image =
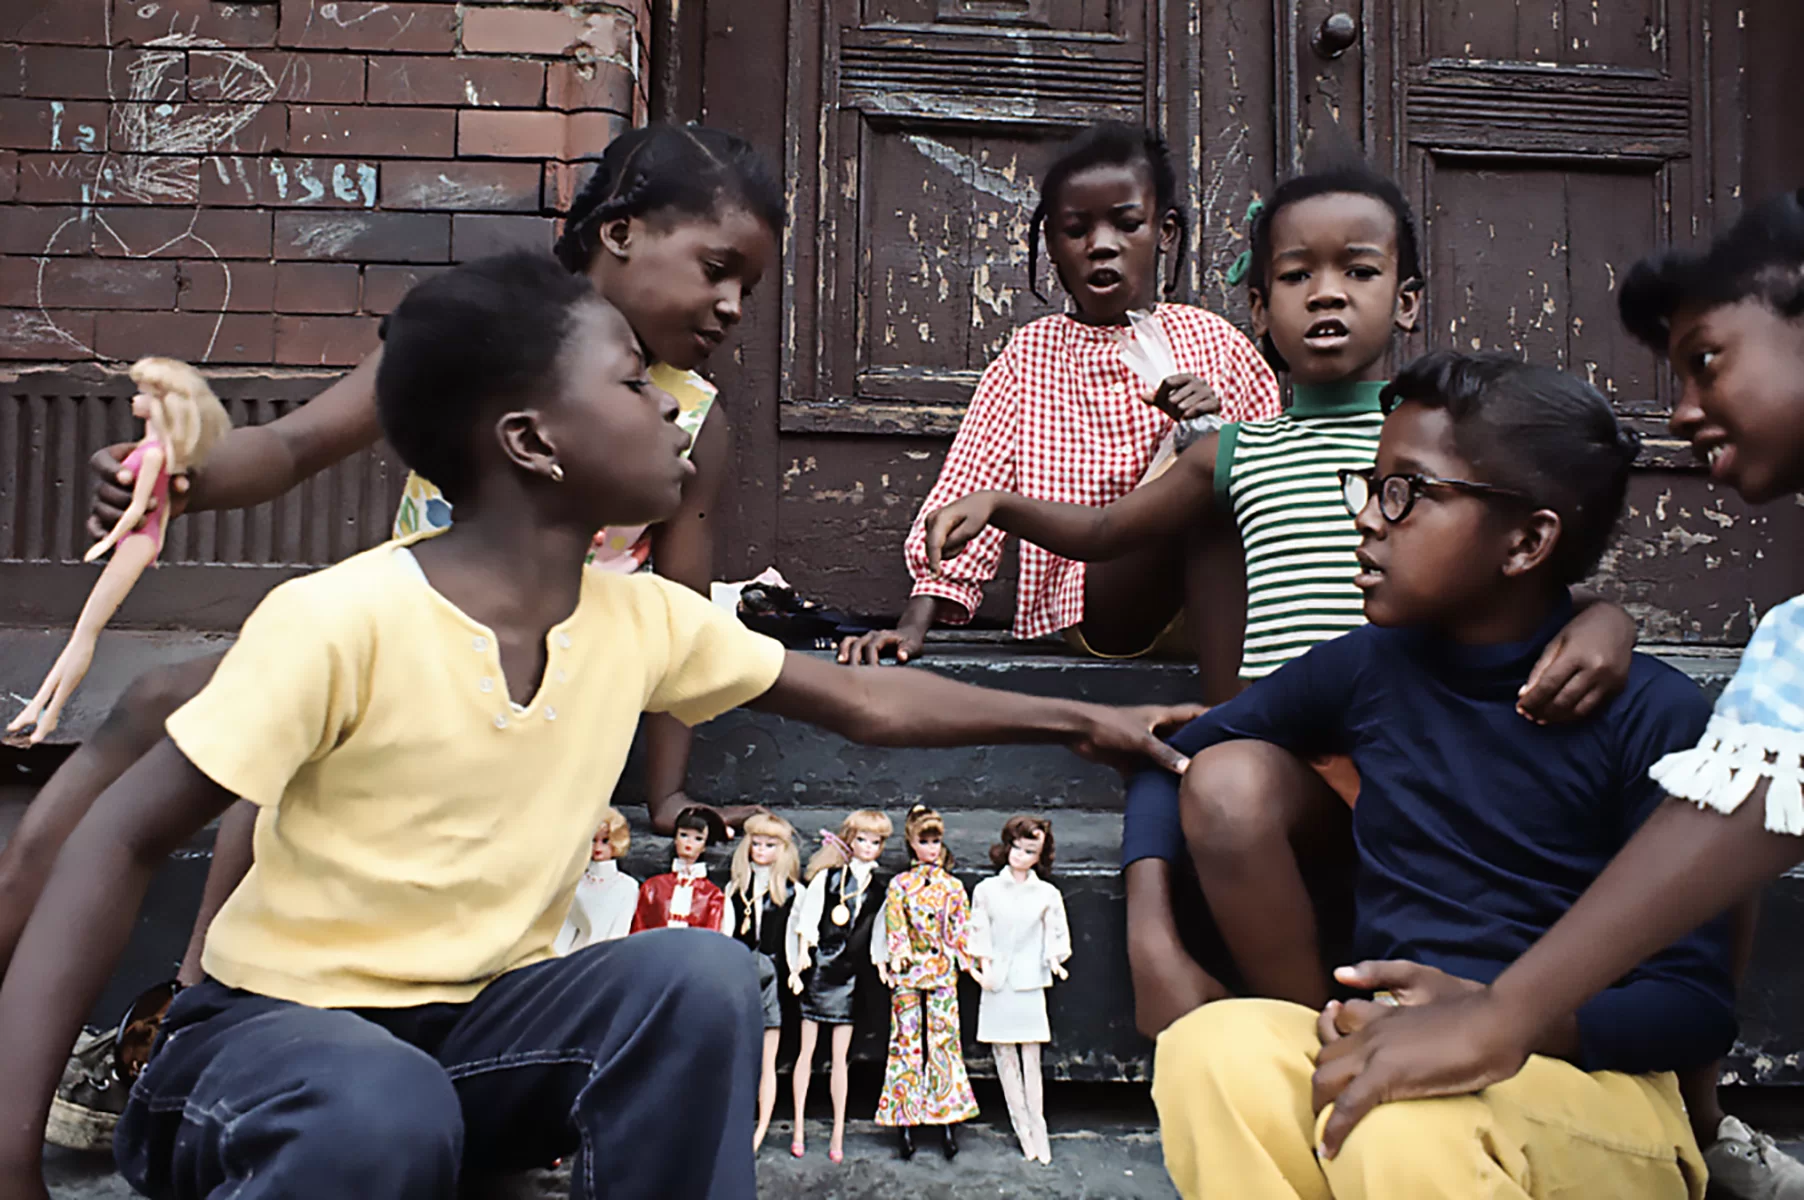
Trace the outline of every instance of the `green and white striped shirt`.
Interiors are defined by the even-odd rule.
[[[1230,504],[1240,532],[1246,561],[1247,613],[1241,676],[1248,680],[1265,677],[1315,645],[1364,625],[1363,596],[1356,586],[1358,534],[1342,500],[1338,471],[1372,466],[1384,421],[1378,399],[1383,383],[1358,383],[1319,388],[1296,386],[1290,407],[1276,419],[1225,425],[1218,442],[1215,481],[1218,502]]]

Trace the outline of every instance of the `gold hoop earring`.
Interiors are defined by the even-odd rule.
[[[552,480],[559,483],[563,482],[565,477],[561,465],[554,462],[550,465],[549,472]]]

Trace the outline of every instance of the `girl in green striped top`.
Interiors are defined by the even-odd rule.
[[[1063,556],[1086,561],[1113,558],[1191,529],[1198,567],[1234,561],[1224,538],[1237,534],[1246,578],[1246,621],[1238,673],[1203,681],[1205,699],[1218,703],[1309,649],[1365,623],[1355,557],[1358,538],[1340,495],[1339,471],[1372,466],[1384,418],[1379,399],[1395,338],[1417,328],[1422,284],[1413,216],[1398,186],[1360,163],[1299,175],[1280,186],[1252,223],[1245,274],[1254,329],[1269,360],[1291,383],[1290,407],[1274,419],[1230,424],[1186,449],[1165,473],[1105,508],[1050,503],[1001,492],[978,492],[934,513],[928,522],[928,558],[937,565],[991,524]],[[1316,915],[1303,876],[1337,876],[1350,855],[1349,810],[1359,783],[1344,760],[1303,765],[1262,746],[1233,746],[1212,755],[1224,774],[1215,853],[1195,858],[1204,895],[1247,992],[1322,1006]],[[1181,838],[1163,855],[1125,863],[1129,940],[1139,1026],[1149,1037],[1198,1005],[1229,993],[1185,950],[1172,909],[1171,866],[1191,861]],[[1525,718],[1556,721],[1584,715],[1618,691],[1626,677],[1636,629],[1622,609],[1590,599],[1542,660],[1521,700]]]

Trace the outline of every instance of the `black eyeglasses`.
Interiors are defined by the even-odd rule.
[[[1380,513],[1388,523],[1399,523],[1407,517],[1419,496],[1429,489],[1437,487],[1461,491],[1483,497],[1512,499],[1521,502],[1529,502],[1530,498],[1522,492],[1471,481],[1448,479],[1418,474],[1392,474],[1377,479],[1375,468],[1343,469],[1339,471],[1343,501],[1351,515],[1358,516],[1376,493]]]

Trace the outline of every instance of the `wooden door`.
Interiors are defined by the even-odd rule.
[[[1664,434],[1672,398],[1669,372],[1623,331],[1616,312],[1616,285],[1632,263],[1657,246],[1690,243],[1735,216],[1742,179],[1741,29],[1735,14],[1705,0],[1287,0],[1280,60],[1290,68],[1279,95],[1281,159],[1297,163],[1311,134],[1359,142],[1373,162],[1396,173],[1420,214],[1426,287],[1423,336],[1414,345],[1500,349],[1579,373],[1603,390],[1648,440],[1622,539],[1604,566],[1605,584],[1641,618],[1644,636],[1659,640],[1740,642],[1750,632],[1749,613],[1797,590],[1799,572],[1771,561],[1761,548],[1797,519],[1759,517],[1692,471],[1688,452]],[[1333,35],[1352,33],[1343,52]]]

